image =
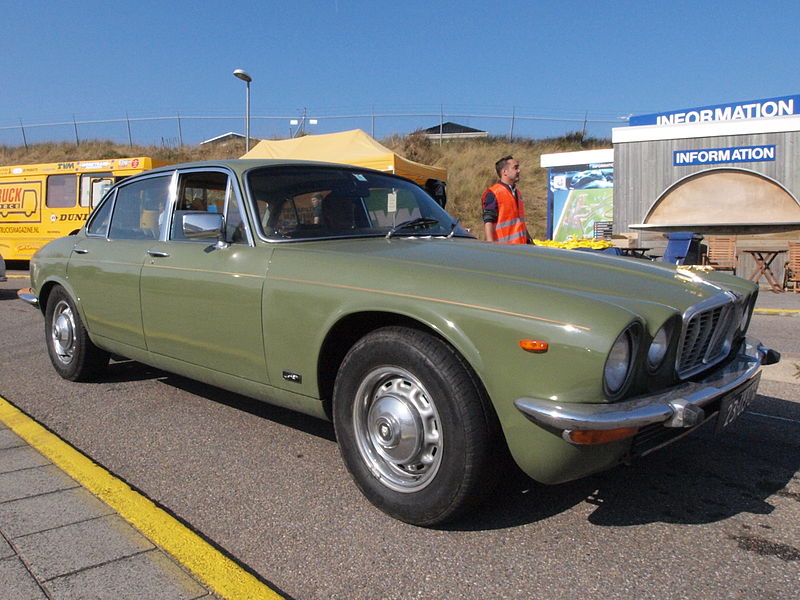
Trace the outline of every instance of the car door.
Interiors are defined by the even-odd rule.
[[[120,343],[142,349],[146,348],[142,328],[139,284],[142,265],[149,256],[146,251],[158,240],[160,223],[166,215],[171,174],[163,174],[135,180],[118,188],[96,212],[87,226],[87,235],[77,239],[68,266],[68,278],[73,289],[79,298],[87,325],[92,334]]]
[[[223,169],[194,169],[178,173],[176,194],[165,239],[148,249],[149,254],[143,266],[141,281],[142,312],[144,333],[148,349],[152,352],[195,365],[260,382],[268,382],[262,332],[262,295],[271,249],[264,245],[257,247],[243,217],[241,197],[235,178]],[[181,225],[185,214],[221,213],[225,215],[225,239],[221,244],[213,234],[202,238],[187,238]]]

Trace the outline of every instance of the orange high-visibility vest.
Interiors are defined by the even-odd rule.
[[[527,244],[528,236],[524,218],[524,208],[521,195],[518,191],[516,198],[506,185],[498,182],[489,188],[497,200],[498,208],[498,220],[495,226],[495,236],[497,242],[513,244]]]

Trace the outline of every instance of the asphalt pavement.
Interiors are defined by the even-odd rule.
[[[0,587],[6,600],[107,598],[117,600],[128,598],[167,599],[285,597],[266,582],[249,573],[245,567],[198,536],[187,549],[174,548],[174,539],[194,535],[187,526],[93,463],[4,399],[0,398]],[[756,308],[756,314],[800,321],[800,294],[788,293],[777,294],[762,289]],[[764,380],[791,381],[795,365],[785,360],[765,371]],[[138,509],[129,509],[132,497],[134,503],[143,503],[159,516],[142,518]],[[116,496],[108,490],[118,485],[123,491]],[[192,557],[197,553],[205,555],[199,562]],[[167,532],[153,532],[163,527]]]

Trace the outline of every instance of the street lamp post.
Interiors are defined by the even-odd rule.
[[[246,83],[246,108],[245,112],[246,146],[246,152],[249,152],[250,146],[250,84],[252,80],[251,76],[247,72],[242,69],[237,69],[233,71],[233,75]]]

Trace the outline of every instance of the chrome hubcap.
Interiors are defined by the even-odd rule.
[[[75,325],[74,316],[68,303],[62,300],[58,302],[54,311],[51,332],[51,339],[54,351],[61,362],[65,364],[69,364],[73,360],[75,351]]]
[[[439,417],[435,407],[423,385],[407,371],[394,367],[383,367],[370,372],[359,387],[353,413],[356,437],[360,454],[371,471],[382,483],[391,489],[402,492],[415,492],[427,486],[436,474],[441,463],[442,445]]]

